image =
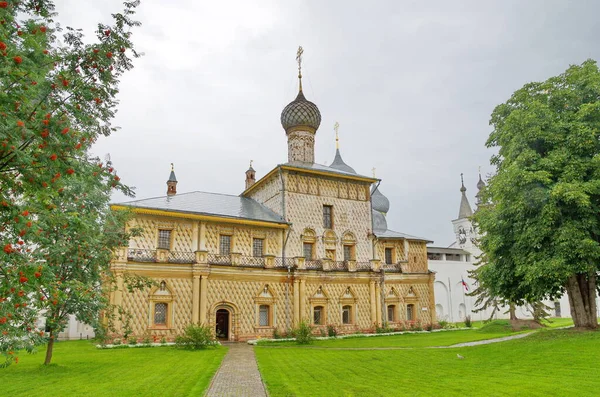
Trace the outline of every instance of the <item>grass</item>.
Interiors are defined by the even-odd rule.
[[[511,396],[516,395],[539,396],[556,395],[567,396],[571,395],[586,396],[597,395],[598,382],[597,373],[600,366],[600,332],[581,332],[570,329],[543,329],[526,338],[499,343],[469,347],[438,349],[422,348],[435,343],[427,343],[406,334],[407,340],[415,341],[413,349],[388,350],[341,350],[295,347],[280,349],[260,346],[256,348],[257,359],[263,378],[271,396],[397,396],[460,395]],[[385,339],[394,337],[365,339],[369,343],[379,341],[382,345],[389,344]],[[458,359],[457,354],[463,355],[466,359]],[[457,331],[455,335],[466,335],[461,331]],[[408,347],[411,343],[407,342],[401,344]],[[433,337],[439,334],[423,335]]]
[[[55,343],[53,362],[48,368],[40,364],[44,361],[45,347],[38,354],[32,355],[22,352],[19,356],[19,363],[0,370],[1,395],[12,396],[142,396],[200,396],[205,391],[227,350],[223,347],[197,351],[186,351],[168,347],[117,349],[97,349],[89,341],[72,341]]]

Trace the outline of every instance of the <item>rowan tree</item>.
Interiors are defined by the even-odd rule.
[[[111,250],[127,241],[122,214],[112,214],[107,206],[112,189],[118,189],[127,194],[132,193],[121,181],[110,164],[102,164],[88,155],[88,150],[100,135],[108,135],[116,129],[110,124],[117,107],[116,95],[120,76],[132,67],[132,59],[140,55],[133,49],[130,29],[140,24],[131,18],[140,1],[124,2],[124,11],[113,15],[113,23],[109,25],[99,24],[92,43],[85,43],[81,31],[70,28],[62,29],[56,19],[52,0],[0,0],[0,242],[0,351],[6,358],[3,366],[19,360],[15,357],[17,351],[45,341],[43,330],[36,329],[36,320],[41,309],[49,313],[49,325],[55,332],[51,334],[51,342],[64,324],[66,313],[75,314],[81,319],[94,324],[93,312],[97,313],[106,303],[101,292],[101,280],[108,275]]]
[[[491,289],[491,294],[504,297],[513,297],[516,303],[536,302],[545,298],[555,299],[567,292],[575,326],[593,329],[598,327],[596,302],[597,278],[600,267],[600,72],[595,61],[589,60],[582,64],[571,66],[562,74],[542,82],[529,83],[514,93],[507,102],[496,107],[489,122],[494,128],[487,142],[487,147],[499,149],[490,162],[497,168],[483,192],[484,203],[474,216],[481,233],[480,246],[487,257],[479,275]]]

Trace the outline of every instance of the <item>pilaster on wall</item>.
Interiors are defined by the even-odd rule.
[[[306,281],[303,279],[300,280],[299,309],[299,320],[302,321],[304,320],[305,308],[306,285]]]
[[[199,247],[199,226],[198,222],[192,222],[192,252],[198,251]]]
[[[206,222],[200,222],[199,231],[199,250],[201,251],[205,251],[207,250],[206,245]]]
[[[376,281],[372,280],[369,285],[370,298],[371,320],[372,325],[377,323],[377,318],[376,297],[376,292],[375,287]]]
[[[199,320],[200,294],[200,281],[201,275],[193,275],[192,298],[192,323],[198,324]]]
[[[296,326],[299,324],[300,320],[300,280],[296,279],[294,280],[293,289],[293,325]]]
[[[207,304],[208,306],[207,297],[207,291],[208,285],[207,281],[208,275],[202,275],[200,282],[200,303],[199,301],[200,306],[199,311],[200,309],[199,324],[208,324],[207,317]]]
[[[375,296],[376,318],[376,322],[377,326],[381,327],[382,325],[382,317],[381,296],[381,288],[379,282],[375,282]]]
[[[116,332],[120,332],[122,327],[121,320],[118,309],[122,306],[123,300],[124,282],[124,278],[125,264],[113,264],[112,269],[115,276],[116,282],[116,288],[114,291],[113,299],[112,299],[115,306],[114,315],[114,327]]]

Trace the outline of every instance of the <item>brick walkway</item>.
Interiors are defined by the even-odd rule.
[[[229,345],[229,350],[222,363],[219,369],[213,378],[206,397],[223,397],[227,396],[238,397],[265,397],[267,396],[256,361],[253,347],[245,343],[235,343]]]

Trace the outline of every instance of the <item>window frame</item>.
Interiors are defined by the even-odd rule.
[[[161,249],[170,250],[172,245],[172,235],[173,237],[172,229],[158,229],[157,242],[157,249]],[[167,233],[167,237],[161,236],[162,233]],[[165,242],[166,240],[167,244],[162,246],[161,242]]]
[[[168,323],[168,316],[169,304],[166,302],[155,302],[154,305],[153,321],[153,325],[157,327],[166,327]],[[157,314],[159,313],[157,309],[159,305],[164,305],[164,312],[163,314],[164,318],[164,322],[157,322]]]
[[[410,303],[406,305],[406,317],[407,321],[415,321],[416,319],[416,317],[415,304]],[[410,312],[410,317],[409,315]]]
[[[390,322],[396,322],[397,320],[397,315],[396,313],[397,309],[397,305],[395,304],[388,304],[387,307],[387,321]],[[390,315],[391,312],[391,317]]]
[[[231,255],[232,249],[232,236],[228,234],[220,234],[219,237],[219,255]],[[227,243],[226,245],[222,244],[224,243],[224,239],[227,239]],[[224,247],[227,246],[228,248],[226,252],[225,253]]]
[[[350,325],[354,324],[354,312],[353,305],[347,304],[346,304],[342,306],[342,324],[345,325]],[[346,322],[344,317],[347,310],[347,320]]]
[[[272,325],[271,305],[265,304],[260,304],[258,308],[258,326],[261,327],[271,327]],[[261,314],[263,310],[263,307],[266,311],[266,324],[262,324],[261,321],[262,319]]]
[[[325,305],[319,304],[312,306],[312,312],[313,316],[312,317],[313,325],[325,325],[326,323],[326,318]],[[318,309],[319,315],[319,322],[315,322],[317,309]]]
[[[307,260],[313,260],[314,258],[314,248],[315,244],[312,242],[308,242],[304,241],[303,244],[303,255],[306,261]],[[306,250],[309,245],[311,250],[310,255],[310,257],[307,257],[306,254]]]
[[[253,238],[252,245],[252,256],[255,257],[264,257],[264,238]],[[260,240],[260,255],[256,255],[257,251],[256,248],[256,243],[259,242]]]
[[[385,247],[384,250],[384,260],[385,264],[393,264],[394,262],[394,251],[395,251],[393,247]],[[388,251],[390,254],[390,260],[388,263]]]
[[[333,212],[333,205],[323,205],[323,227],[326,229],[333,229],[334,225]]]
[[[343,247],[343,258],[345,262],[351,261],[355,260],[355,245],[353,244],[344,244]],[[347,251],[348,253],[348,258],[346,255]]]

